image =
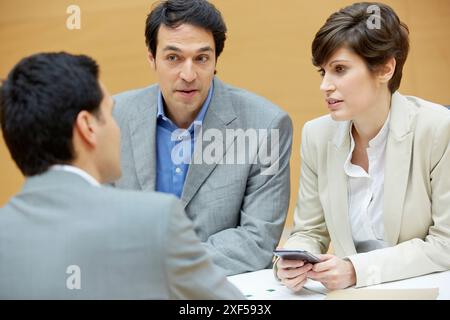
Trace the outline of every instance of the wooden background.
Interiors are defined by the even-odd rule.
[[[310,45],[314,35],[330,14],[354,1],[318,0],[314,1],[298,0],[214,0],[213,2],[223,14],[229,30],[225,49],[218,63],[218,76],[225,82],[248,89],[266,97],[276,103],[290,114],[294,123],[294,141],[291,168],[291,201],[287,225],[292,225],[292,215],[298,191],[300,134],[305,121],[327,113],[319,88],[320,77],[311,63]],[[92,55],[101,65],[101,78],[112,93],[145,86],[155,81],[155,77],[147,63],[144,36],[145,19],[154,1],[132,0],[9,0],[0,0],[0,78],[5,78],[10,69],[23,57],[37,52],[48,51],[64,51]],[[388,0],[387,4],[391,5],[411,30],[411,52],[404,71],[404,78],[400,91],[404,94],[414,95],[443,104],[450,104],[449,72],[450,68],[450,0]],[[23,178],[11,159],[0,136],[0,207],[21,188]],[[70,30],[66,29],[67,9],[70,4],[77,4],[81,10],[81,30]]]

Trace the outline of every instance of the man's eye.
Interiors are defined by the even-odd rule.
[[[173,62],[178,60],[178,57],[175,55],[169,55],[168,57],[167,55],[167,60]]]
[[[207,62],[209,59],[209,57],[205,55],[203,56],[198,57],[198,58],[197,60],[203,63]]]

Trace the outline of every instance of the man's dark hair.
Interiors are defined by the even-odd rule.
[[[216,59],[218,58],[223,50],[226,37],[227,28],[220,12],[216,9],[214,5],[205,0],[166,0],[158,3],[153,9],[147,17],[146,21],[145,36],[147,46],[153,56],[156,57],[156,53],[158,38],[158,33],[159,29],[162,24],[167,27],[175,28],[183,24],[188,24],[199,27],[211,32],[214,38]]]
[[[407,25],[401,22],[399,18],[393,9],[387,5],[380,3],[375,3],[361,2],[346,7],[331,15],[326,22],[317,33],[312,45],[313,64],[318,67],[326,63],[330,59],[334,52],[342,47],[346,47],[360,56],[366,63],[370,71],[374,72],[391,58],[396,58],[396,69],[389,83],[390,92],[393,93],[399,88],[401,82],[403,67],[406,61],[409,50],[409,31]],[[369,28],[367,23],[374,13],[371,10],[375,5],[380,11],[380,28]]]
[[[72,140],[75,121],[80,111],[86,110],[99,117],[100,113],[99,107],[103,96],[98,80],[99,69],[97,63],[90,57],[83,55],[73,55],[63,52],[58,53],[42,53],[33,55],[23,59],[14,67],[2,85],[0,92],[0,123],[4,139],[14,161],[25,176],[31,176],[45,172],[53,164],[66,164],[73,160],[75,156]]]

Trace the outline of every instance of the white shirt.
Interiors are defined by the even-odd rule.
[[[78,175],[94,186],[100,187],[101,186],[99,182],[93,177],[83,170],[77,167],[69,165],[54,165],[50,167],[50,170],[56,170],[70,172]]]
[[[384,241],[383,204],[384,175],[385,163],[386,144],[389,131],[389,125],[390,113],[385,123],[376,137],[369,141],[369,146],[367,150],[369,166],[368,173],[361,167],[352,163],[351,160],[355,145],[354,139],[352,135],[352,125],[350,126],[351,148],[350,152],[344,165],[344,170],[348,177],[348,193],[349,217],[352,233],[353,240],[358,253],[365,252],[387,247],[388,243]]]

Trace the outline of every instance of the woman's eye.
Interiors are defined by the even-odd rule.
[[[337,73],[341,73],[345,71],[345,68],[342,66],[336,66],[336,68],[335,69]]]
[[[317,70],[321,77],[324,77],[325,73],[326,72],[322,69],[318,69],[320,70]]]

